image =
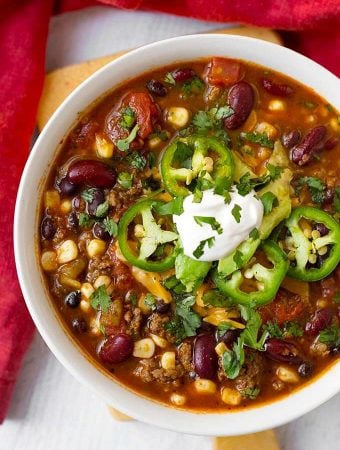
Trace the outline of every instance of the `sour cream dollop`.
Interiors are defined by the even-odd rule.
[[[262,222],[263,216],[263,204],[258,198],[257,200],[255,190],[242,197],[234,188],[230,193],[231,199],[229,203],[225,203],[224,197],[215,193],[211,190],[203,191],[203,195],[200,203],[193,203],[194,196],[190,195],[185,198],[183,204],[183,213],[180,215],[174,215],[173,220],[176,225],[183,246],[184,254],[194,259],[202,261],[217,261],[227,256],[234,251],[239,244],[248,238],[251,231],[255,228],[259,228]],[[204,217],[203,222],[199,217]],[[197,252],[197,248],[201,249]]]

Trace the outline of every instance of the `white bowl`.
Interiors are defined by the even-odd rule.
[[[23,173],[18,194],[15,214],[14,233],[16,265],[23,294],[30,312],[37,327],[50,349],[67,369],[84,384],[96,392],[109,404],[126,414],[144,422],[181,432],[203,435],[234,435],[251,433],[277,426],[299,417],[327,400],[340,391],[340,363],[335,364],[314,381],[292,394],[271,403],[252,408],[229,413],[197,413],[171,408],[140,396],[125,388],[94,366],[70,338],[61,325],[56,312],[47,295],[37,256],[37,211],[44,180],[51,167],[59,143],[77,119],[78,115],[100,96],[117,85],[146,71],[178,61],[188,61],[203,57],[222,56],[252,61],[288,75],[317,91],[326,100],[340,110],[340,80],[322,67],[297,53],[277,45],[251,38],[211,34],[186,36],[162,41],[134,50],[110,63],[94,74],[73,92],[56,111],[39,137],[30,155]]]

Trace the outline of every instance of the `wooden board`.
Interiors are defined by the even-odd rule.
[[[60,68],[51,72],[46,75],[44,86],[39,106],[37,118],[37,124],[40,132],[53,113],[63,101],[75,88],[96,71],[108,63],[125,53],[123,50],[122,52],[78,64]],[[268,29],[264,29],[253,27],[239,27],[211,31],[223,34],[234,34],[252,37],[268,41],[282,45],[282,41],[278,33]]]

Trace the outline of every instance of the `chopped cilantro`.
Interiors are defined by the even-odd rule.
[[[233,260],[235,263],[238,269],[242,267],[243,265],[243,256],[244,256],[242,252],[238,250],[236,250],[234,256],[233,255]]]
[[[249,307],[241,306],[240,305],[241,315],[242,318],[247,321],[246,327],[243,331],[242,334],[244,341],[244,345],[245,345],[256,350],[262,351],[264,348],[264,343],[269,334],[265,330],[259,338],[259,331],[262,325],[261,315],[255,310]]]
[[[250,132],[241,132],[240,135],[241,139],[244,140],[261,145],[261,146],[266,147],[272,149],[274,148],[274,141],[270,140],[267,134],[266,133]]]
[[[283,336],[283,332],[282,330],[276,321],[270,322],[269,320],[263,327],[263,329],[269,333],[270,337],[275,338],[282,338]]]
[[[133,307],[136,307],[137,305],[137,296],[135,292],[129,292],[127,296],[127,300],[130,302]]]
[[[108,311],[110,305],[111,299],[109,295],[107,293],[105,285],[101,285],[91,294],[90,299],[91,305],[94,309],[99,310],[105,313],[106,312]]]
[[[203,224],[209,224],[213,230],[217,231],[218,234],[222,234],[223,230],[220,223],[213,217],[198,216],[194,216],[194,219],[197,224],[201,226],[203,226]]]
[[[85,202],[89,203],[93,201],[95,196],[96,190],[95,188],[90,188],[85,190],[81,192],[81,197]]]
[[[259,232],[257,228],[255,228],[250,232],[249,237],[250,238],[254,240],[260,239],[259,238]]]
[[[260,388],[256,386],[254,387],[249,387],[241,391],[241,395],[245,398],[252,399],[250,400],[255,400],[259,394],[260,392]]]
[[[235,342],[231,351],[225,351],[222,355],[222,366],[226,375],[230,379],[235,379],[239,374],[244,363],[245,357],[244,347],[243,349],[244,342],[241,334],[236,343]]]
[[[234,113],[233,109],[228,106],[224,106],[222,107],[218,107],[212,108],[207,111],[198,111],[193,118],[192,122],[195,127],[198,131],[203,132],[208,130],[217,129],[222,127],[221,121],[226,118],[230,116]]]
[[[263,205],[264,209],[264,215],[266,215],[270,213],[274,207],[278,206],[278,200],[277,198],[272,192],[268,191],[261,196],[260,199]]]
[[[247,195],[251,190],[261,186],[268,183],[268,182],[273,181],[280,177],[283,170],[283,168],[278,166],[273,166],[272,164],[268,163],[266,166],[268,173],[261,177],[255,178],[251,178],[251,173],[247,172],[241,177],[237,186],[238,193],[243,196]]]
[[[340,186],[339,186],[335,188],[334,195],[333,204],[333,208],[335,212],[340,213]]]
[[[301,326],[296,322],[286,322],[284,326],[284,333],[285,337],[300,337],[302,336],[304,332]]]
[[[197,247],[193,252],[193,254],[198,260],[204,253],[204,248],[207,244],[209,248],[211,248],[215,240],[215,237],[213,236],[204,240],[200,241],[200,243]]]
[[[156,306],[156,300],[155,296],[150,293],[147,293],[144,298],[144,301],[145,305],[153,311],[155,310]]]
[[[132,129],[130,133],[127,138],[123,139],[119,139],[116,144],[119,150],[124,152],[128,150],[129,150],[130,145],[135,138],[136,138],[139,127],[137,123]]]
[[[146,165],[147,162],[144,156],[143,156],[139,153],[137,151],[133,151],[133,152],[129,154],[126,158],[126,159],[133,168],[135,168],[139,170],[143,170]]]
[[[235,204],[231,212],[233,216],[237,223],[240,223],[241,217],[241,211],[242,209],[240,205],[236,204]]]
[[[266,167],[269,173],[269,181],[274,181],[280,177],[284,169],[282,168],[284,167],[276,166],[275,166],[267,162]],[[266,177],[268,177],[268,175],[266,176],[265,174],[264,179],[266,180]],[[267,181],[263,181],[266,183]]]
[[[167,289],[173,291],[177,294],[181,294],[186,292],[186,289],[184,285],[177,279],[175,275],[172,276],[164,280],[162,284]]]
[[[110,235],[112,237],[116,237],[118,233],[118,226],[116,222],[114,220],[107,217],[103,220],[102,224],[106,232],[107,231]]]
[[[319,339],[320,342],[325,344],[330,347],[336,347],[340,346],[340,327],[335,325],[331,325],[320,332]]]
[[[132,187],[133,175],[132,173],[126,172],[120,172],[118,175],[118,183],[125,189],[129,189]]]
[[[127,106],[120,111],[121,121],[120,119],[120,124],[123,128],[128,130],[134,125],[136,118],[135,112],[130,108],[132,107]]]
[[[312,177],[306,176],[301,178],[297,181],[296,188],[296,194],[299,196],[304,186],[308,187],[313,203],[318,205],[322,204],[324,191],[326,187],[325,183],[317,177]]]
[[[301,337],[303,334],[303,330],[301,326],[296,322],[292,321],[293,322],[286,322],[281,329],[277,322],[273,321],[274,322],[268,322],[262,327],[268,334],[269,332],[270,337],[279,338]]]
[[[109,208],[109,204],[107,200],[106,201],[98,205],[97,209],[96,210],[96,217],[97,217],[101,218],[106,216],[108,212]]]
[[[205,85],[203,81],[197,76],[196,76],[191,79],[186,81],[183,83],[181,88],[183,92],[186,96],[200,92],[204,87]]]
[[[155,208],[156,212],[160,215],[181,215],[183,212],[183,202],[184,198],[179,196],[175,198],[169,202],[156,207]]]
[[[176,82],[171,72],[169,72],[165,75],[164,79],[164,83],[165,82],[171,85],[176,85]]]
[[[95,220],[87,214],[85,213],[80,213],[79,216],[79,223],[80,227],[85,228],[89,228],[94,224]]]
[[[178,163],[181,167],[184,167],[190,169],[191,167],[191,158],[193,154],[193,149],[191,149],[188,145],[183,142],[177,140],[176,149],[173,156],[172,162]]]
[[[230,299],[223,294],[217,289],[212,289],[208,291],[202,296],[202,298],[204,305],[208,305],[216,307],[224,307],[229,306],[231,302]]]

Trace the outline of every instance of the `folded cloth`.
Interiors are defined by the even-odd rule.
[[[121,8],[152,10],[173,14],[223,22],[235,22],[268,27],[290,31],[285,36],[289,45],[327,67],[340,76],[340,0],[294,0],[256,0],[166,0],[70,0],[0,0],[0,69],[0,146],[1,164],[0,193],[0,222],[2,238],[0,242],[0,291],[2,295],[0,306],[0,423],[3,421],[23,355],[33,335],[33,325],[23,301],[16,276],[13,253],[12,228],[15,199],[19,180],[28,153],[31,137],[34,129],[37,106],[43,83],[45,46],[49,19],[54,6],[54,13],[63,12],[101,3]]]

